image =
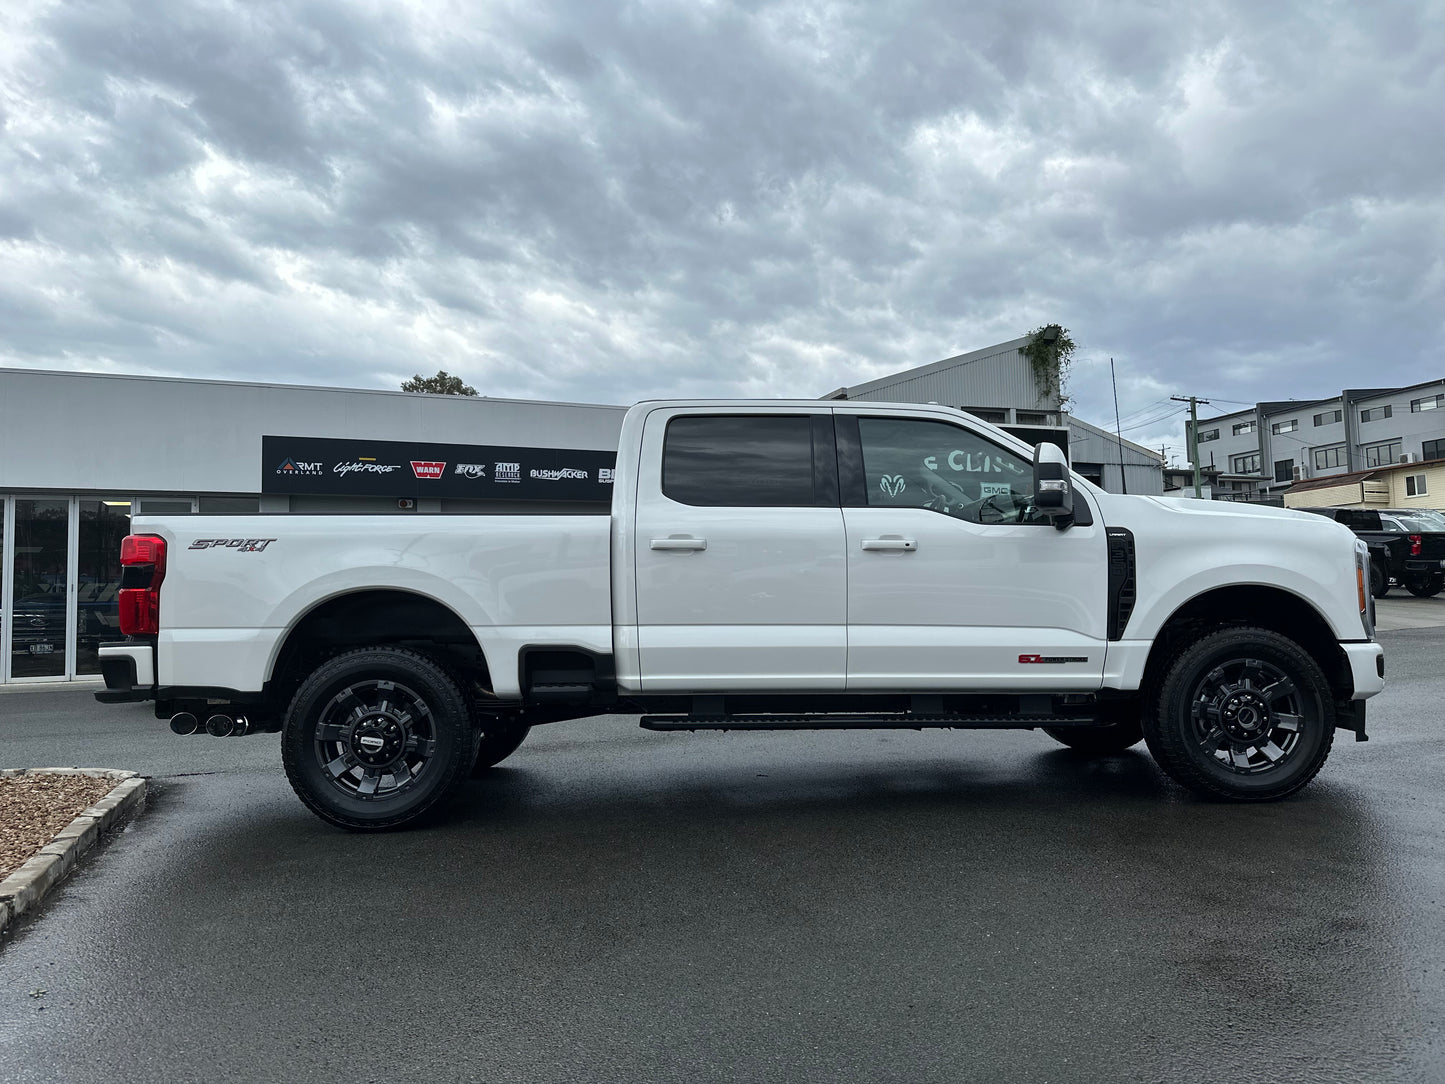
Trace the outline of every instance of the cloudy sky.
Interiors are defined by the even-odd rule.
[[[449,369],[490,395],[605,402],[674,395],[807,396],[1015,337],[1046,322],[1063,322],[1079,345],[1070,386],[1080,416],[1110,423],[1109,356],[1117,361],[1126,435],[1154,446],[1183,442],[1170,394],[1208,395],[1219,406],[1441,377],[1445,272],[1445,4],[1429,3],[993,0],[974,2],[319,0],[9,0],[0,6],[0,365],[391,388],[413,373]]]

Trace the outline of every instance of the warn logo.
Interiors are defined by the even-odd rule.
[[[1053,664],[1086,663],[1090,660],[1085,656],[1045,656],[1034,654],[1020,654],[1018,658],[1018,664]]]
[[[419,479],[438,480],[442,478],[447,464],[443,462],[421,461],[409,461],[415,475]]]

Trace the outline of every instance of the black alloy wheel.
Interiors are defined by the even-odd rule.
[[[1335,716],[1331,690],[1317,662],[1296,643],[1273,631],[1256,628],[1232,628],[1206,635],[1183,650],[1169,669],[1160,689],[1157,711],[1146,718],[1144,730],[1149,749],[1165,772],[1179,783],[1201,794],[1243,801],[1278,800],[1306,785],[1321,769],[1332,747]]]
[[[323,819],[350,830],[394,828],[420,817],[450,793],[465,776],[471,765],[473,734],[467,703],[456,682],[434,659],[415,651],[378,646],[345,653],[326,662],[305,681],[293,699],[283,727],[283,757],[289,780],[303,802]]]

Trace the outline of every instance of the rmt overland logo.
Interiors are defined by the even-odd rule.
[[[521,483],[521,468],[519,463],[513,462],[499,462],[494,462],[494,481],[501,483]]]
[[[417,479],[428,480],[441,480],[447,463],[435,461],[410,461],[411,467]]]
[[[289,477],[310,476],[321,476],[323,472],[323,463],[319,461],[314,462],[300,461],[288,457],[275,471],[276,475]]]

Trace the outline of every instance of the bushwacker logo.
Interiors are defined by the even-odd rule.
[[[1089,661],[1087,657],[1077,656],[1045,656],[1034,654],[1020,654],[1018,658],[1018,664],[1054,664],[1085,663]]]
[[[268,545],[277,540],[273,538],[260,539],[256,538],[234,538],[230,539],[194,539],[188,548],[192,550],[219,549],[233,549],[239,552],[260,552],[265,550]]]
[[[415,475],[418,479],[439,480],[443,475],[446,466],[446,462],[422,461],[409,461]]]

